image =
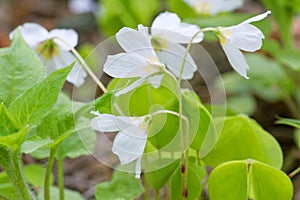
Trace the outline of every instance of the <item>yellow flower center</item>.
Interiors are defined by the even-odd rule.
[[[152,37],[151,39],[151,43],[155,51],[159,51],[163,49],[166,49],[167,45],[166,41],[163,39],[159,37]]]
[[[54,55],[59,55],[59,48],[53,40],[54,39],[49,39],[43,42],[39,43],[36,49],[37,53],[45,59],[47,60],[51,59]]]
[[[223,45],[227,43],[226,42],[229,40],[227,39],[232,33],[233,32],[229,29],[227,29],[220,31],[221,30],[216,31],[216,34],[219,39],[220,39],[220,43]]]

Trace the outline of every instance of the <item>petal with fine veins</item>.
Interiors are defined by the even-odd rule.
[[[270,14],[271,14],[271,11],[266,11],[266,12],[259,15],[253,17],[242,22],[241,24],[248,24],[254,22],[259,21],[265,18]]]
[[[119,96],[133,90],[141,85],[146,79],[147,78],[141,78],[139,79],[130,85],[119,91],[115,94],[115,96]]]
[[[75,87],[80,87],[83,83],[84,85],[85,79],[87,77],[87,73],[85,71],[78,62],[76,62],[67,77],[66,80],[71,83],[74,84]]]
[[[120,78],[144,77],[148,76],[151,74],[159,71],[159,66],[154,65],[156,64],[151,64],[146,58],[142,57],[139,53],[135,52],[131,52],[129,53],[121,53],[114,55],[109,55],[104,65],[103,71],[109,75],[113,77]]]
[[[134,52],[138,54],[147,59],[149,58],[156,57],[156,55],[153,49],[150,38],[142,32],[141,32],[127,27],[123,27],[116,35],[117,41],[124,50],[126,53]]]
[[[38,24],[34,23],[24,23],[21,27],[21,33],[24,39],[29,46],[34,47],[40,42],[41,42],[48,39],[49,38],[49,34],[47,30],[45,28]],[[15,28],[9,35],[9,36],[11,40],[16,30]]]
[[[163,38],[164,39],[169,42],[180,43],[189,43],[195,33],[199,31],[200,29],[198,26],[185,23],[181,23],[180,19],[175,13],[165,12],[156,17],[152,24],[151,32],[152,36],[159,37]],[[193,41],[193,43],[198,43],[203,40],[203,33],[199,33]]]
[[[224,35],[226,35],[226,31],[229,31],[228,40],[240,49],[245,50],[243,51],[253,52],[261,48],[262,44],[262,39],[264,39],[264,35],[263,34],[259,29],[254,26],[250,24],[240,24],[242,25],[232,26],[234,27],[225,28]]]
[[[182,66],[184,54],[185,54],[186,50],[184,47],[179,44],[173,43],[167,43],[167,45],[166,49],[162,49],[157,52],[158,57],[159,57],[161,62],[165,64],[170,71],[177,77],[179,77],[180,71]],[[197,67],[192,57],[188,53],[187,57],[182,75],[182,79],[190,79],[192,78],[194,73],[197,69]]]
[[[248,64],[246,62],[245,58],[239,49],[235,46],[229,42],[224,43],[226,44],[222,44],[222,46],[231,66],[242,76],[248,79],[247,75],[247,71],[249,68]]]
[[[54,29],[50,31],[49,34],[51,38],[56,37],[61,39],[62,40],[56,39],[54,40],[57,45],[63,50],[68,50],[72,49],[70,47],[74,48],[78,43],[78,34],[72,29]],[[60,41],[63,40],[64,42]],[[68,45],[64,44],[67,43]]]
[[[132,118],[123,116],[116,116],[109,114],[98,114],[98,116],[92,119],[91,123],[91,127],[95,130],[103,132],[113,132],[123,130],[131,126],[136,126],[136,121],[145,119],[141,117],[136,120]]]
[[[118,155],[121,165],[127,164],[141,157],[145,148],[147,137],[145,132],[136,128],[131,126],[126,129],[125,132],[121,131],[117,134],[114,140],[113,145],[112,152],[117,155]],[[135,135],[131,134],[127,134],[128,132],[133,133]]]

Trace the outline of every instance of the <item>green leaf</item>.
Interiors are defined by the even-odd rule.
[[[25,126],[25,127],[19,130],[18,131],[18,132],[8,135],[0,137],[0,145],[4,145],[7,148],[12,149],[16,149],[20,148],[20,146],[24,141],[28,132],[28,126]]]
[[[30,127],[36,126],[42,121],[43,117],[47,115],[56,102],[58,96],[68,74],[73,66],[70,66],[56,71],[51,74],[45,79],[41,82],[36,84],[25,92],[12,102],[8,109],[9,113],[14,117],[20,126],[30,125]]]
[[[64,189],[64,199],[67,200],[83,200],[83,198],[80,194],[79,192],[67,189]],[[59,193],[59,189],[57,187],[53,186],[50,187],[51,200],[60,200]],[[41,190],[38,195],[38,200],[44,200],[44,192],[45,191]]]
[[[178,168],[179,166],[179,160],[176,160],[165,158],[161,159],[159,159],[147,164],[145,170],[145,177],[151,187],[157,189],[161,189],[166,183],[174,172],[177,166]]]
[[[192,200],[196,199],[201,196],[202,188],[202,184],[201,184],[203,177],[202,178],[202,173],[204,169],[197,165],[191,162],[190,161],[188,168],[188,176],[187,191],[188,195],[186,199],[188,200]],[[171,194],[171,199],[174,200],[183,200],[183,188],[181,184],[182,180],[181,168],[178,168],[176,172],[173,175],[171,179],[171,186],[170,190]]]
[[[215,121],[217,127],[223,127],[217,142],[210,153],[204,158],[205,163],[211,166],[215,167],[225,162],[233,160],[243,160],[248,158],[257,160],[278,168],[281,168],[283,161],[283,157],[281,149],[277,141],[267,132],[255,121],[244,115],[240,115],[234,116],[224,118],[217,118]]]
[[[6,136],[14,133],[18,131],[18,127],[16,122],[14,121],[13,117],[11,117],[7,110],[7,109],[3,103],[1,103],[0,106],[0,139],[2,136]]]
[[[296,128],[300,129],[300,120],[294,119],[285,118],[281,118],[275,122],[277,123],[275,124],[283,124],[295,127]]]
[[[196,150],[200,150],[204,141],[207,143],[206,148],[208,148],[209,144],[213,144],[216,142],[212,141],[207,141],[208,138],[212,139],[207,135],[212,135],[216,134],[212,131],[215,131],[214,126],[212,122],[212,118],[208,110],[202,105],[198,96],[193,92],[189,90],[183,90],[182,93],[183,97],[182,101],[183,107],[183,115],[188,118],[189,122],[189,139],[191,142],[191,147]],[[208,149],[206,150],[209,151]]]
[[[159,88],[156,89],[149,84],[146,83],[142,85],[134,90],[122,95],[112,98],[111,105],[117,104],[119,108],[122,112],[120,112],[113,106],[113,112],[117,115],[142,116],[151,113],[156,106],[159,105],[161,109],[176,111],[178,110],[178,102],[176,94],[180,91],[176,91],[176,82],[169,75],[164,75],[163,79]],[[174,148],[178,150],[179,137],[178,130],[178,117],[170,114],[161,114],[153,116],[149,127],[148,136],[149,140],[156,148],[160,149],[164,148],[165,151],[174,151]],[[109,85],[107,90],[117,90],[125,87],[135,81],[137,79],[113,79]]]
[[[23,39],[21,35],[19,30],[17,30],[13,38],[11,47],[2,49],[0,49],[0,98],[3,103],[8,107],[12,101],[14,101],[17,97],[23,93],[29,88],[35,84],[43,80],[46,76],[45,68],[44,67],[34,51],[29,47]]]
[[[97,200],[115,200],[117,199],[132,200],[139,197],[143,192],[143,188],[140,179],[135,179],[133,175],[131,174],[118,171],[115,171],[110,182],[106,182],[100,183],[96,186],[96,189],[95,196]]]
[[[0,175],[0,199],[2,200],[9,199],[18,199],[19,197],[18,191],[16,189],[10,181],[9,177],[8,176],[5,172],[1,172]]]
[[[291,181],[289,177],[281,171],[275,168],[257,161],[253,160],[245,160],[243,161],[233,161],[227,162],[219,166],[213,170],[209,178],[208,183],[208,189],[209,195],[211,200],[217,200],[221,199],[226,200],[231,200],[250,199],[261,200],[270,199],[275,200],[292,199],[293,195],[293,186]]]
[[[42,188],[44,184],[44,179],[46,171],[46,168],[44,168],[41,166],[37,164],[30,164],[32,165],[27,165],[23,168],[24,170],[24,174],[26,178],[28,181],[28,183],[35,187],[40,188]],[[51,174],[50,179],[50,184],[53,184],[54,180],[53,174]]]
[[[48,114],[37,128],[37,133],[27,140],[24,145],[27,151],[27,152],[31,152],[41,147],[50,149],[57,146],[56,158],[61,159],[68,157],[74,158],[83,155],[88,155],[94,149],[96,136],[94,131],[91,130],[90,126],[90,122],[87,118],[85,121],[81,119],[81,124],[75,127],[75,122],[72,110],[72,101],[65,94],[61,94],[58,99],[55,105],[49,114]],[[41,151],[36,151],[33,156],[40,153],[39,158],[50,155],[45,153],[45,149],[42,154]],[[26,143],[34,143],[31,148]],[[43,145],[37,148],[36,143]]]

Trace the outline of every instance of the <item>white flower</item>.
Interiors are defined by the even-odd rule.
[[[221,45],[230,63],[235,70],[241,75],[247,79],[247,71],[249,67],[242,53],[239,49],[244,51],[253,52],[261,48],[262,44],[262,39],[264,39],[263,33],[256,27],[249,23],[254,22],[264,19],[272,12],[268,11],[264,13],[251,18],[237,25],[223,28],[221,27],[217,29],[216,33],[220,40]]]
[[[117,41],[126,53],[121,53],[114,55],[108,57],[104,65],[103,71],[109,75],[113,77],[120,78],[128,78],[139,77],[139,79],[124,89],[120,91],[115,94],[117,96],[125,93],[132,90],[137,87],[141,85],[143,82],[151,77],[158,75],[164,71],[164,64],[161,63],[156,55],[154,50],[151,44],[150,38],[144,34],[136,30],[130,28],[124,27],[116,35]]]
[[[215,15],[220,12],[225,12],[232,11],[242,6],[244,2],[244,0],[184,0],[188,5],[195,9],[197,13],[205,14],[210,15]]]
[[[68,5],[68,6],[72,13],[77,14],[92,13],[97,14],[99,5],[93,0],[69,0]]]
[[[140,179],[141,169],[141,162],[143,151],[144,151],[147,139],[147,130],[151,119],[149,115],[144,116],[140,117],[136,117],[116,116],[108,114],[100,114],[97,112],[91,112],[98,116],[91,120],[91,127],[95,130],[103,132],[118,132],[115,138],[113,143],[112,152],[118,156],[120,161],[122,165],[130,163],[136,160],[136,167],[135,171],[136,173],[135,177]]]
[[[180,19],[175,13],[165,12],[157,16],[154,20],[151,26],[151,40],[155,50],[161,62],[165,64],[168,68],[175,76],[179,77],[186,49],[178,43],[184,44],[188,44],[192,38],[196,33],[200,31],[200,28],[196,25],[189,24],[180,22],[182,21]],[[191,79],[194,73],[197,69],[196,65],[190,54],[188,54],[182,75],[182,79]],[[201,32],[193,39],[192,43],[198,43],[202,41],[204,36],[202,32]],[[139,24],[139,31],[143,32],[144,34],[148,34],[148,29]]]
[[[78,41],[78,35],[74,30],[70,29],[54,29],[49,32],[43,27],[38,24],[34,23],[24,23],[20,28],[21,33],[24,39],[29,46],[34,49],[39,56],[41,60],[46,67],[48,74],[56,70],[67,66],[71,64],[76,59],[70,51],[71,46],[72,48],[76,46]],[[73,83],[77,88],[84,83],[84,79],[87,75],[85,71],[80,66],[77,61],[67,78],[67,81]],[[16,30],[14,30],[9,35],[11,40]],[[69,46],[68,46],[58,39],[54,38],[59,38],[65,41]]]

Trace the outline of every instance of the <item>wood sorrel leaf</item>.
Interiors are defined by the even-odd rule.
[[[13,38],[12,45],[8,48],[0,49],[0,98],[3,103],[8,107],[12,101],[13,101],[20,95],[35,84],[41,81],[46,77],[46,73],[45,68],[36,54],[26,43],[23,39],[19,31],[17,31]]]
[[[115,171],[110,182],[99,183],[96,187],[96,189],[95,196],[97,200],[111,200],[120,199],[129,200],[134,199],[140,196],[143,192],[143,188],[140,179],[136,179],[133,175],[128,173],[117,171]]]
[[[170,178],[171,176],[174,172],[177,166],[178,168],[179,166],[179,160],[174,160],[166,158],[161,159],[157,160],[156,160],[150,163],[147,163],[145,170],[146,171],[145,176],[146,180],[147,180],[149,185],[153,188],[157,189],[161,189]]]
[[[201,181],[202,183],[203,176],[201,176],[205,174],[205,169],[191,162],[189,162],[188,169],[188,179],[187,188],[184,189],[181,184],[182,180],[182,176],[180,167],[178,167],[177,171],[174,173],[171,179],[171,199],[174,200],[184,200],[182,199],[192,200],[197,199],[200,195],[202,191],[202,186]],[[184,192],[186,192],[188,198],[184,198]]]
[[[217,118],[215,121],[216,127],[223,127],[217,142],[211,151],[204,159],[205,163],[211,166],[215,167],[227,161],[235,160],[254,159],[265,163],[277,168],[281,168],[283,161],[283,157],[281,149],[278,143],[269,133],[262,129],[260,125],[255,121],[244,115],[239,115],[237,116],[226,117],[225,120],[222,118]]]
[[[54,72],[41,82],[36,84],[27,90],[21,95],[13,101],[10,105],[8,109],[9,113],[15,118],[19,126],[24,126],[29,124],[30,128],[35,126],[39,124],[43,119],[43,117],[47,115],[56,102],[57,99],[63,85],[68,74],[72,68],[72,64],[71,66],[58,70]]]
[[[293,186],[291,181],[289,177],[281,171],[273,167],[257,161],[253,160],[244,160],[242,161],[233,161],[227,162],[219,166],[213,170],[209,178],[208,183],[209,195],[211,200],[220,200],[218,199],[229,200],[250,199],[261,200],[270,199],[275,200],[292,199],[293,193]]]
[[[83,198],[80,194],[79,192],[68,189],[64,189],[64,199],[67,200],[83,200]],[[58,187],[54,186],[50,186],[51,200],[59,200],[61,199],[59,193],[59,191]],[[44,191],[42,188],[39,192],[37,199],[40,200],[44,200]]]

